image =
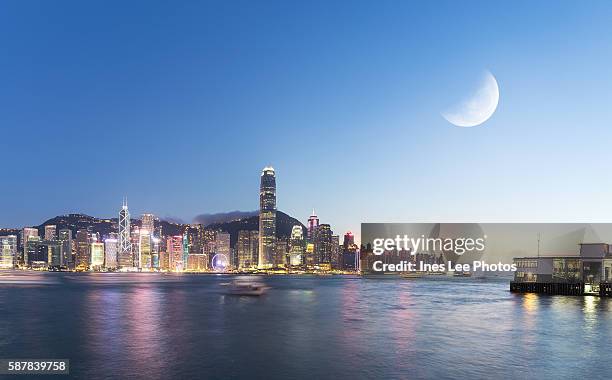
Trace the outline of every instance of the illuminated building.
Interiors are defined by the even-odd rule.
[[[29,261],[27,256],[28,250],[27,245],[28,247],[28,242],[30,239],[30,237],[38,237],[38,230],[35,228],[31,228],[25,227],[22,231],[22,239],[23,251],[22,256],[19,261],[20,265],[21,264],[27,265]]]
[[[133,261],[130,232],[130,216],[126,200],[124,200],[121,211],[119,212],[118,229],[119,233],[118,250],[118,265],[125,268],[133,266]]]
[[[40,241],[40,236],[34,236],[30,235],[25,243],[25,251],[26,265],[30,267],[33,261],[41,261],[38,249],[38,245]]]
[[[46,225],[44,228],[44,239],[47,240],[55,240],[56,238],[56,232],[57,228],[56,225]]]
[[[188,262],[189,248],[189,244],[188,235],[184,234],[182,238],[182,258],[181,262],[183,271],[186,267]]]
[[[155,269],[159,269],[160,249],[160,244],[161,240],[155,236],[151,236],[151,267]]]
[[[104,264],[105,268],[116,268],[118,265],[118,239],[114,238],[107,238],[104,242],[104,248],[105,260]]]
[[[78,230],[76,234],[76,246],[75,265],[83,270],[89,267],[90,263],[90,233],[86,230]]]
[[[150,269],[152,262],[151,237],[151,233],[148,230],[140,229],[139,234],[139,263],[138,267],[141,269]]]
[[[339,235],[332,235],[331,244],[331,265],[333,269],[337,269],[341,267],[341,261],[342,247],[339,242]]]
[[[315,264],[331,264],[332,246],[332,233],[331,228],[329,224],[320,224],[317,229],[315,240]]]
[[[275,245],[275,266],[280,267],[286,267],[288,262],[288,241],[285,239],[277,238]]]
[[[37,243],[36,257],[31,260],[31,266],[39,268],[47,267],[56,268],[60,268],[62,264],[62,244],[57,240],[44,240]]]
[[[208,269],[207,260],[207,255],[203,254],[189,254],[188,257],[187,266],[187,270],[199,272],[204,271]]]
[[[276,232],[276,189],[275,172],[272,167],[265,167],[262,172],[260,180],[260,201],[259,224],[259,233],[258,266],[260,269],[271,268],[274,264]]]
[[[314,208],[313,211],[307,222],[307,236],[308,242],[313,243],[314,243],[316,234],[319,224],[319,219],[315,212]]]
[[[257,268],[258,262],[258,231],[239,230],[238,237],[235,248],[238,260],[238,269],[252,269]]]
[[[215,237],[215,254],[220,254],[225,256],[230,264],[232,266],[231,258],[230,235],[229,233],[218,231]]]
[[[92,242],[90,245],[91,258],[90,259],[90,265],[93,270],[101,270],[104,265],[105,254],[104,251],[104,244],[100,242]]]
[[[305,245],[302,226],[298,225],[293,225],[290,240],[289,257],[290,255],[289,262],[291,266],[298,266],[302,264],[303,257],[304,255]]]
[[[183,249],[182,244],[183,238],[180,234],[175,236],[168,236],[166,240],[167,247],[166,250],[166,254],[168,258],[168,269],[174,271],[178,271],[182,269],[182,261]]]
[[[305,256],[303,260],[303,261],[307,266],[312,267],[314,264],[314,253],[315,249],[313,243],[307,243],[305,252]]]
[[[342,269],[347,270],[355,271],[359,269],[359,264],[358,247],[354,241],[354,237],[353,233],[349,231],[344,236],[342,257],[341,264]]]
[[[139,268],[140,264],[140,229],[137,227],[135,227],[130,234],[132,262],[131,267],[134,268]]]
[[[59,232],[58,239],[61,245],[62,252],[61,257],[61,265],[67,267],[72,267],[73,262],[72,253],[72,234],[71,230],[67,229],[61,229]]]
[[[5,236],[0,236],[0,269],[10,269],[14,267],[16,263],[17,257],[17,235],[9,235]]]
[[[149,213],[146,213],[142,215],[141,224],[141,229],[147,230],[151,234],[155,233],[154,232],[154,215]]]

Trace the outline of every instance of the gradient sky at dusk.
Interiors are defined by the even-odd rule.
[[[196,214],[257,209],[260,170],[268,164],[277,168],[278,208],[305,221],[313,207],[339,233],[359,227],[359,222],[458,221],[610,221],[612,210],[612,4],[608,2],[519,1],[515,2],[467,1],[272,2],[268,1],[160,2],[2,1],[0,5],[0,157],[4,174],[0,194],[0,227],[16,227],[39,223],[55,215],[78,211],[103,218],[116,215],[126,194],[133,215],[147,211],[190,222]],[[472,90],[485,69],[497,77],[501,93],[498,111],[482,127],[453,128],[439,114]]]

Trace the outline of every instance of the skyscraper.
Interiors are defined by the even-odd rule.
[[[34,237],[38,237],[38,230],[35,228],[31,228],[25,227],[22,231],[22,241],[23,251],[20,259],[18,260],[20,264],[27,265],[29,261],[27,256],[28,254],[28,243],[31,239],[29,238]]]
[[[152,262],[151,236],[150,231],[144,229],[140,229],[139,236],[139,257],[138,266],[140,269],[147,270],[151,268]]]
[[[73,267],[72,248],[72,233],[70,229],[61,229],[58,236],[61,244],[62,249],[61,258],[61,265],[68,267]]]
[[[319,225],[319,219],[315,212],[314,208],[312,212],[312,213],[308,220],[307,227],[307,239],[309,243],[314,243],[317,230],[317,229]]]
[[[331,266],[332,244],[332,232],[331,228],[329,224],[320,224],[317,229],[315,244],[315,259],[319,265],[323,264],[327,266]]]
[[[118,239],[114,238],[107,238],[104,242],[104,251],[105,257],[104,264],[105,268],[116,268],[118,264]]]
[[[127,202],[128,201],[124,200],[121,210],[119,214],[118,229],[119,233],[118,250],[118,263],[119,267],[132,267],[133,263],[131,243],[130,236],[130,216],[128,208]]]
[[[301,225],[293,225],[292,229],[290,241],[290,258],[289,262],[291,266],[301,266],[305,248],[303,233],[303,230]]]
[[[272,167],[265,167],[262,171],[260,182],[260,201],[259,224],[259,252],[258,267],[261,269],[270,268],[274,265],[275,253],[276,227],[276,189],[275,172]]]
[[[189,234],[185,233],[182,238],[182,270],[184,270],[187,268],[189,251],[189,242],[188,235]]]
[[[166,252],[168,256],[168,269],[172,271],[180,270],[182,266],[182,259],[183,251],[182,244],[183,238],[180,234],[175,236],[168,236],[166,240],[167,245]]]
[[[142,217],[141,222],[142,220],[141,228],[146,230],[151,234],[155,233],[154,232],[154,215],[149,213],[146,213],[142,215]]]
[[[90,265],[93,270],[100,270],[104,265],[105,254],[104,253],[104,243],[98,242],[91,242],[89,250],[91,255],[90,260]]]
[[[215,254],[220,254],[224,255],[228,263],[232,265],[236,265],[232,260],[230,241],[230,234],[226,232],[218,231],[215,236]]]
[[[45,225],[44,230],[44,239],[47,240],[54,240],[56,239],[56,235],[57,227],[56,225]]]
[[[85,270],[89,267],[90,263],[90,242],[91,244],[90,233],[86,230],[78,230],[76,234],[76,252],[75,263],[77,268],[78,266],[80,270]]]
[[[14,267],[16,262],[17,256],[17,235],[10,235],[6,236],[0,236],[0,269],[9,269]]]
[[[238,269],[253,269],[257,267],[258,263],[258,231],[239,230],[238,237],[235,248],[237,253],[238,263],[237,265]]]

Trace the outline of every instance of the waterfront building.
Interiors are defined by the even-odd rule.
[[[342,256],[341,265],[343,270],[353,271],[357,271],[359,267],[358,246],[354,242],[354,237],[353,233],[349,231],[344,235]]]
[[[288,240],[281,238],[277,238],[275,245],[275,267],[286,267],[288,263]]]
[[[15,267],[17,258],[17,235],[8,235],[6,236],[0,236],[0,269],[11,269]]]
[[[293,225],[290,239],[289,256],[289,264],[292,266],[298,266],[302,264],[305,250],[305,242],[304,238],[303,229],[301,225]]]
[[[138,255],[138,268],[145,270],[149,270],[151,268],[152,260],[151,237],[151,232],[145,229],[139,229],[139,242],[138,246],[139,250]]]
[[[39,241],[40,243],[40,238],[38,235],[34,236],[29,234],[27,241],[25,243],[25,251],[24,256],[26,261],[25,264],[27,266],[31,266],[33,261],[41,261],[38,249]]]
[[[105,255],[104,263],[104,267],[108,269],[113,269],[118,267],[118,238],[108,238],[104,240],[104,257]]]
[[[90,245],[90,251],[91,255],[90,262],[90,266],[92,270],[101,270],[104,266],[105,255],[104,248],[104,244],[100,242],[91,242]]]
[[[529,288],[520,284],[546,284],[542,289],[552,289],[551,284],[578,284],[584,293],[599,292],[601,285],[611,286],[612,282],[612,246],[605,243],[582,243],[577,255],[520,257],[514,259],[515,268],[514,279],[510,288],[518,291]],[[558,286],[559,292],[567,291],[566,287]]]
[[[174,271],[178,271],[182,269],[183,245],[183,235],[176,235],[174,236],[168,236],[166,239],[167,248],[166,249],[166,254],[168,258],[168,270]]]
[[[181,269],[184,270],[186,269],[188,263],[189,247],[189,242],[188,235],[186,232],[182,237],[182,252],[181,265],[182,263]]]
[[[72,233],[70,229],[61,229],[58,235],[58,239],[61,245],[61,266],[68,267],[66,268],[71,268],[73,263],[72,250],[73,243],[72,238]]]
[[[131,243],[130,216],[126,199],[123,202],[122,208],[119,213],[118,226],[119,239],[118,244],[118,263],[119,267],[126,268],[133,266],[133,260]]]
[[[341,267],[341,257],[342,247],[340,244],[339,235],[332,235],[331,240],[331,267],[334,269],[340,269]]]
[[[234,265],[236,262],[232,262],[232,258],[230,242],[230,234],[222,231],[218,231],[215,236],[215,254],[219,254],[224,255],[230,265]]]
[[[207,255],[203,254],[189,254],[187,264],[187,270],[191,271],[200,272],[204,271],[208,269]]]
[[[44,230],[44,240],[55,240],[57,236],[56,237],[57,226],[55,225],[45,225]]]
[[[320,224],[317,229],[315,239],[315,264],[324,264],[327,268],[327,266],[331,267],[332,245],[332,232],[330,224]]]
[[[38,229],[34,228],[25,227],[22,231],[22,238],[21,242],[23,249],[21,256],[18,261],[20,265],[27,265],[29,261],[27,256],[28,250],[28,242],[31,237],[38,237]]]
[[[258,262],[258,231],[239,230],[237,241],[235,247],[237,254],[238,262],[237,269],[252,269],[257,268]]]
[[[271,268],[274,264],[274,257],[276,234],[276,183],[275,172],[272,167],[265,167],[262,171],[260,181],[260,200],[259,223],[259,231],[258,268],[262,269]]]
[[[159,263],[160,247],[161,239],[152,235],[151,238],[151,267],[154,269],[159,269]]]
[[[78,230],[76,234],[75,243],[76,241],[76,248],[75,263],[76,267],[81,270],[85,270],[89,267],[90,263],[90,242],[91,244],[90,233],[86,230]]]

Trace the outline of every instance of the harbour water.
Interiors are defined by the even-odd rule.
[[[39,273],[27,277],[32,280],[0,285],[0,358],[70,358],[70,377],[84,379],[117,378],[141,379],[198,378],[360,379],[365,378],[403,379],[576,378],[605,379],[612,373],[612,363],[606,353],[612,351],[612,299],[594,297],[551,296],[509,293],[508,279],[450,278],[412,279],[395,278],[379,280],[356,277],[275,276],[262,278],[271,289],[263,297],[226,296],[223,284],[232,280],[233,276],[193,275]]]

